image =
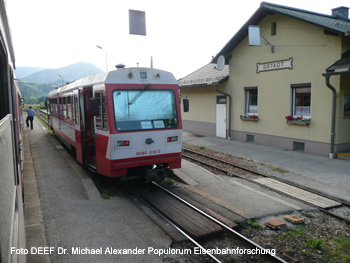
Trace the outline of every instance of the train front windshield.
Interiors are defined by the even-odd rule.
[[[116,127],[118,131],[133,131],[138,130],[161,129],[177,128],[178,124],[178,120],[176,106],[175,95],[172,90],[148,90],[118,90],[113,92],[114,113],[115,115]]]

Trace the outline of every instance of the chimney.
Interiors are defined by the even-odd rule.
[[[349,10],[349,8],[347,7],[342,6],[337,8],[332,9],[332,16],[339,19],[344,20],[348,20]]]

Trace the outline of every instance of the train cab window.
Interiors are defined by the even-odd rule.
[[[94,94],[97,99],[98,97],[100,102],[99,105],[99,113],[96,117],[96,128],[99,129],[108,130],[108,124],[107,111],[106,102],[106,98],[103,92],[98,92]]]
[[[113,92],[114,116],[116,123],[116,127],[118,131],[144,130],[177,128],[178,124],[175,96],[174,92],[171,90],[117,90]]]

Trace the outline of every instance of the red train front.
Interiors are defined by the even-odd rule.
[[[173,169],[181,167],[181,153],[182,127],[179,95],[177,81],[171,73],[161,70],[145,68],[128,68],[99,74],[82,79],[59,88],[50,92],[49,96],[50,114],[50,125],[69,147],[75,148],[77,161],[95,169],[97,173],[110,177],[125,177],[130,169],[136,168],[141,171],[150,170],[156,166]]]

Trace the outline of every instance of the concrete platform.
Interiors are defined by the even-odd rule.
[[[26,248],[50,247],[54,250],[47,255],[28,255],[31,263],[42,262],[155,262],[162,262],[161,258],[153,253],[148,254],[148,248],[168,248],[172,240],[127,198],[101,199],[90,179],[81,175],[79,171],[80,167],[61,149],[58,141],[40,126],[39,121],[35,121],[33,130],[25,130],[26,139],[30,141],[26,148],[26,152],[31,152],[33,173],[24,173],[24,179],[26,184],[33,180],[38,187],[28,187],[25,192],[26,213],[33,209],[37,212],[26,224],[27,236],[30,238]],[[122,255],[109,253],[110,248],[117,249],[134,249]],[[37,199],[31,198],[37,194]]]

